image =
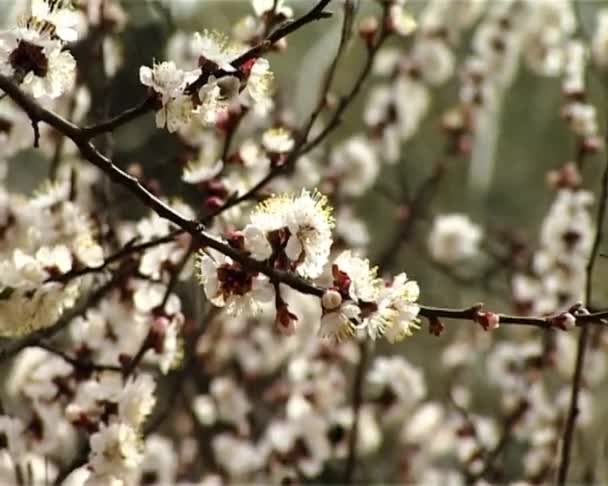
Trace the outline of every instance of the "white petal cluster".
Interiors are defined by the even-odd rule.
[[[266,109],[272,105],[271,96],[273,91],[274,79],[267,60],[263,58],[256,58],[239,67],[239,73],[232,63],[244,50],[242,45],[233,42],[226,36],[216,31],[205,31],[201,33],[196,33],[190,38],[176,37],[168,52],[176,56],[176,61],[167,61],[148,67],[143,65],[140,69],[140,80],[142,84],[149,87],[156,95],[158,106],[156,113],[156,123],[159,128],[166,128],[171,133],[187,128],[195,120],[206,126],[221,125],[230,115],[230,110],[240,111],[240,106],[262,106]],[[204,168],[208,163],[194,164],[186,170],[185,181],[192,183],[200,182],[210,175]],[[197,90],[192,87],[202,78],[205,82],[197,85]],[[219,171],[217,162],[213,167]],[[185,68],[191,66],[190,71]]]
[[[284,0],[280,0],[276,1],[272,0],[251,0],[252,6],[257,16],[260,17],[274,9],[275,13],[284,17],[287,19],[291,18],[293,15],[293,11],[291,7],[285,5],[286,1]]]
[[[139,265],[139,270],[143,275],[155,278],[160,278],[166,272],[166,268],[177,265],[182,259],[187,250],[188,240],[178,240],[152,247],[143,253]],[[155,213],[151,213],[148,217],[142,218],[137,224],[135,228],[135,234],[131,235],[129,230],[125,228],[125,243],[129,238],[137,237],[139,241],[144,242],[165,236],[175,228],[169,221],[159,216]],[[180,200],[174,200],[168,203],[172,208],[180,214],[189,219],[194,217],[194,213],[191,208]]]
[[[562,110],[562,115],[568,124],[571,131],[583,141],[593,143],[601,146],[603,142],[599,138],[599,126],[595,106],[584,99],[586,91],[586,67],[589,60],[588,48],[582,42],[574,40],[567,44],[564,50],[564,65],[562,81],[562,90],[566,97],[566,103]]]
[[[332,230],[335,223],[326,197],[317,192],[310,192],[305,189],[295,196],[286,194],[270,197],[258,205],[252,212],[250,216],[250,225],[245,229],[246,237],[246,249],[252,252],[253,257],[267,257],[269,250],[267,243],[272,244],[274,234],[280,246],[279,250],[287,257],[290,266],[294,268],[298,274],[310,278],[315,278],[319,276],[328,260],[332,241]]]
[[[428,240],[428,245],[429,251],[433,259],[442,264],[449,265],[453,265],[475,256],[479,251],[479,245],[482,239],[483,235],[482,229],[471,221],[466,214],[453,213],[455,214],[438,215],[435,219]]]
[[[282,154],[290,152],[294,146],[295,142],[290,132],[282,127],[269,129],[264,132],[262,139],[262,145],[269,153]]]
[[[51,24],[55,27],[54,31],[55,35],[65,42],[74,42],[78,40],[79,30],[83,21],[82,14],[72,7],[70,0],[32,0],[31,5],[31,13],[33,17],[41,21],[45,21]]]
[[[156,386],[154,381],[150,375],[141,375],[135,378],[131,377],[123,387],[120,383],[111,380],[107,383],[111,386],[101,386],[91,389],[97,396],[91,397],[93,402],[100,403],[106,400],[117,404],[117,415],[111,415],[107,423],[101,422],[98,431],[91,435],[90,442],[89,466],[93,473],[90,482],[123,480],[135,474],[143,459],[143,449],[142,426],[146,418],[151,413],[156,401],[154,394]],[[87,409],[83,408],[81,414]]]
[[[159,95],[162,106],[156,113],[156,125],[160,128],[166,127],[170,133],[177,131],[180,127],[187,124],[191,118],[194,107],[191,98],[185,95],[184,90],[188,84],[196,78],[196,73],[183,71],[176,66],[173,61],[156,64],[151,68],[143,65],[140,69],[140,82],[145,86],[149,87]]]
[[[593,199],[592,193],[582,190],[564,190],[559,191],[542,225],[540,237],[540,247],[533,257],[532,274],[517,274],[513,280],[513,290],[515,301],[522,310],[530,313],[551,314],[568,307],[582,298],[585,282],[585,267],[593,243],[594,233],[594,225],[590,209]]]
[[[103,262],[103,250],[94,240],[88,218],[77,205],[67,199],[67,195],[60,186],[50,186],[29,201],[17,196],[7,196],[2,211],[12,221],[0,242],[0,335],[5,336],[23,335],[55,323],[65,310],[73,305],[79,294],[81,279],[76,278],[64,282],[54,279],[77,267],[96,266]]]
[[[604,8],[599,10],[596,15],[596,28],[592,39],[591,50],[594,62],[599,66],[605,69],[608,65],[608,9]]]
[[[209,254],[201,253],[196,263],[197,275],[204,289],[205,294],[212,304],[219,307],[225,307],[232,314],[238,315],[243,312],[256,312],[260,303],[269,302],[274,298],[274,290],[266,276],[247,270],[237,262],[232,261],[229,257],[214,251]]]
[[[413,366],[402,356],[393,356],[391,357],[379,357],[375,359],[372,366],[367,375],[370,395],[374,397],[385,397],[384,420],[400,423],[428,393],[423,372]]]
[[[88,480],[94,485],[96,480],[101,483],[109,484],[117,479],[123,479],[134,473],[143,460],[143,442],[137,430],[127,423],[118,422],[108,425],[102,424],[99,430],[91,436],[90,443],[91,451],[89,461],[89,465],[93,471],[95,480]]]
[[[339,341],[360,332],[365,333],[370,339],[375,340],[383,336],[391,343],[397,342],[412,334],[418,327],[418,319],[419,307],[416,303],[419,295],[419,288],[416,282],[407,280],[405,273],[398,274],[389,285],[377,276],[377,269],[371,267],[369,261],[356,256],[349,251],[344,251],[335,259],[332,266],[333,285],[322,297],[323,313],[319,334],[323,337],[330,337]]]
[[[122,422],[126,423],[137,429],[142,426],[145,420],[151,413],[156,402],[156,398],[154,394],[156,385],[152,377],[146,374],[142,374],[135,378],[131,377],[122,389],[118,397],[118,416]]]
[[[337,147],[332,151],[330,167],[335,171],[336,183],[339,191],[345,195],[355,197],[360,196],[366,192],[375,182],[379,172],[380,166],[377,154],[363,135],[356,135],[351,137]]]
[[[54,2],[37,0],[32,3],[32,14],[22,17],[19,26],[0,31],[0,74],[13,78],[28,92],[36,98],[47,97],[53,99],[58,98],[74,85],[76,64],[72,55],[65,48],[61,35],[66,40],[75,40],[76,32],[68,19],[71,13],[64,6],[65,2]]]
[[[236,70],[231,63],[242,51],[241,47],[237,44],[231,42],[229,38],[220,32],[206,30],[202,33],[195,33],[193,40],[193,50],[199,54],[206,61],[214,63],[218,68],[227,72],[233,72]]]

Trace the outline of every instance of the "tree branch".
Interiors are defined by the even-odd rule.
[[[586,350],[589,339],[589,326],[583,321],[581,332],[579,336],[575,366],[573,377],[570,403],[564,431],[561,453],[561,457],[558,470],[557,484],[562,486],[566,483],[571,456],[576,418],[578,414],[578,398],[583,379],[583,373]],[[592,288],[592,275],[600,244],[603,238],[603,227],[605,218],[608,195],[608,159],[603,170],[601,192],[597,216],[595,237],[589,259],[586,268],[585,297],[585,306],[591,306]]]
[[[97,266],[92,266],[75,269],[60,275],[50,277],[48,281],[55,281],[64,283],[75,278],[89,274],[101,272],[114,263],[134,253],[138,253],[154,247],[174,241],[176,237],[184,233],[184,230],[175,230],[162,237],[157,238],[137,245],[133,241],[128,243],[120,250],[106,258],[103,263]]]
[[[82,129],[43,107],[17,87],[11,79],[0,75],[0,89],[4,90],[32,119],[43,121],[64,134],[78,146],[83,157],[101,170],[115,183],[122,186],[139,199],[147,207],[194,237],[200,245],[212,248],[229,257],[251,271],[267,275],[272,281],[281,282],[305,294],[321,297],[324,290],[292,273],[275,269],[264,263],[254,259],[203,231],[204,225],[194,220],[186,219],[144,187],[139,180],[118,167],[109,159],[101,154],[89,141],[83,133]],[[475,320],[474,309],[480,310],[478,305],[467,309],[445,309],[433,307],[421,306],[421,315],[425,317],[441,317],[451,319]],[[551,317],[532,317],[498,314],[503,324],[519,324],[547,328],[553,327]],[[608,311],[599,313],[577,316],[576,321],[579,325],[586,322],[599,322],[600,318],[608,317]]]
[[[136,106],[128,109],[117,115],[105,121],[98,124],[83,128],[84,137],[89,139],[106,132],[111,132],[150,111],[154,108],[154,97],[148,97],[142,102]]]

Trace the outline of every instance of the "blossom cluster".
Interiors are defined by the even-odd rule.
[[[321,299],[322,315],[319,332],[321,336],[340,340],[361,331],[373,339],[384,335],[392,343],[412,334],[417,325],[419,287],[414,281],[408,281],[404,273],[397,275],[390,284],[377,276],[377,269],[371,267],[369,261],[353,254],[347,250],[331,259],[333,217],[326,197],[304,190],[297,196],[273,196],[258,205],[250,214],[250,222],[240,231],[232,231],[227,242],[232,246],[243,250],[255,260],[270,268],[298,274],[325,289]],[[202,253],[198,263],[199,274],[207,297],[213,304],[226,307],[233,314],[255,310],[258,303],[275,302],[277,327],[285,334],[294,334],[298,319],[289,309],[280,285],[258,270],[252,270],[224,255]]]
[[[158,127],[166,127],[170,134],[190,124],[193,119],[204,125],[229,125],[233,117],[238,116],[239,111],[255,108],[267,110],[271,101],[273,75],[269,68],[269,62],[263,58],[252,59],[237,68],[232,64],[245,51],[246,47],[233,42],[218,31],[206,31],[202,33],[195,33],[192,38],[183,42],[191,42],[187,49],[198,54],[197,66],[191,66],[190,70],[180,68],[172,61],[166,61],[156,64],[151,68],[143,65],[140,70],[140,82],[150,88],[158,105],[156,113],[156,123]]]
[[[65,49],[65,43],[77,40],[77,16],[70,11],[69,1],[34,0],[31,6],[31,12],[22,17],[18,26],[0,32],[0,74],[14,78],[29,92],[36,98],[43,97],[56,98],[72,88],[74,83],[76,63],[71,53]]]

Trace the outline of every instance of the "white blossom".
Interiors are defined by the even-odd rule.
[[[331,163],[330,167],[336,171],[337,184],[339,191],[346,195],[355,197],[360,196],[366,192],[374,183],[379,172],[379,163],[378,156],[369,142],[362,135],[355,135],[344,142],[333,150],[331,157]]]
[[[151,413],[156,402],[156,398],[154,395],[156,385],[152,377],[147,374],[143,374],[135,378],[130,378],[125,385],[118,398],[118,415],[121,421],[135,428],[140,427],[146,418]]]
[[[123,478],[136,471],[143,459],[143,445],[142,440],[137,431],[130,425],[119,422],[108,425],[101,424],[99,431],[91,435],[90,442],[91,450],[88,463],[96,475],[105,475],[119,479]]]
[[[448,265],[452,265],[474,256],[478,253],[481,240],[483,234],[481,228],[475,224],[464,214],[453,213],[439,216],[435,218],[428,242],[430,254],[437,262]]]
[[[0,32],[0,73],[6,76],[15,77],[20,83],[22,87],[36,98],[46,96],[53,99],[57,98],[72,87],[74,83],[76,63],[71,54],[63,49],[62,43],[58,40],[51,37],[52,27],[47,22],[30,19],[25,21],[23,26]]]
[[[250,215],[251,224],[267,234],[281,230],[287,230],[284,251],[286,256],[293,264],[300,275],[313,278],[319,276],[328,259],[332,241],[332,236],[331,232],[334,225],[334,220],[326,197],[318,193],[302,190],[298,195],[289,195],[285,194],[271,197],[259,204]]]

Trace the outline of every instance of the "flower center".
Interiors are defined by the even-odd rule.
[[[10,120],[7,119],[0,116],[0,133],[4,133],[9,134],[11,131],[13,124]]]
[[[43,51],[43,47],[21,40],[18,45],[18,47],[9,55],[9,62],[13,68],[24,75],[32,71],[37,77],[45,77],[48,72],[48,60]]]
[[[227,265],[229,264],[225,264],[220,266],[217,271],[223,293],[226,295],[234,294],[239,295],[245,295],[252,289],[252,275],[237,264]]]

